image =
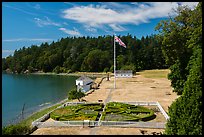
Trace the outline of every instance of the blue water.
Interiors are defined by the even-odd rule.
[[[48,75],[37,75],[29,74],[31,75],[17,74],[8,74],[2,73],[2,126],[4,126],[10,124],[14,124],[16,123],[24,117],[24,118],[27,116],[40,109],[56,103],[68,97],[68,91],[73,88],[74,88],[75,84],[75,80],[79,77],[70,76]],[[24,106],[23,117],[20,115],[22,111],[23,106]]]

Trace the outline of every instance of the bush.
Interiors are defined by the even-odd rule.
[[[60,67],[58,66],[57,65],[53,71],[54,73],[59,74],[60,72]]]
[[[113,74],[114,70],[114,66],[112,65],[109,70],[109,72],[112,72]]]
[[[24,126],[19,124],[17,125],[11,125],[4,127],[3,127],[2,131],[2,135],[25,135],[30,133],[31,129],[29,126]]]
[[[78,92],[76,88],[73,89],[68,92],[68,99],[70,100],[74,99],[78,99],[79,102],[81,100],[79,99],[85,96],[85,93],[80,90]]]
[[[109,70],[109,68],[105,67],[107,68],[103,68],[105,69],[102,71],[107,73]]]
[[[121,67],[121,70],[132,70],[134,74],[136,72],[136,68],[134,64],[129,64],[131,65],[125,65]]]

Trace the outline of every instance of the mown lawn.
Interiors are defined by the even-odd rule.
[[[32,122],[46,114],[52,110],[56,108],[61,105],[63,104],[58,104],[56,105],[55,105],[40,111],[33,114],[24,120],[17,124],[28,126],[31,126]]]
[[[169,72],[170,74],[170,70],[168,69],[157,69],[153,70],[145,70],[140,72],[136,72],[139,74],[147,78],[167,78],[168,74]]]

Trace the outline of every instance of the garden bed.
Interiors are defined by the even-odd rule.
[[[139,106],[128,104],[116,102],[110,102],[109,104],[108,102],[102,115],[102,116],[101,120],[104,121],[148,121],[153,119],[157,116],[154,113],[154,111],[145,107]]]
[[[95,121],[96,120],[100,110],[101,112],[103,109],[103,104],[101,103],[91,103],[89,104],[81,104],[72,106],[68,106],[61,108],[57,109],[50,114],[50,117],[55,120],[60,121],[71,121],[80,120],[78,121],[85,120],[91,120]]]

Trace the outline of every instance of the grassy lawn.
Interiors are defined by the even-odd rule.
[[[55,105],[40,111],[33,114],[24,120],[19,123],[21,125],[31,126],[32,122],[46,114],[52,110],[56,108],[62,104],[58,104],[56,105]]]
[[[156,69],[154,70],[145,70],[140,72],[136,72],[139,74],[147,78],[167,78],[168,73],[170,73],[170,70],[168,69],[157,69],[159,70]]]
[[[96,120],[96,119],[100,110],[101,112],[103,108],[103,104],[101,103],[91,103],[89,104],[82,104],[71,106],[65,106],[67,107],[57,109],[50,114],[50,117],[55,120],[60,121],[77,120]]]
[[[27,118],[23,120],[19,123],[17,124],[21,125],[26,126],[31,126],[32,122],[36,120],[49,112],[53,110],[59,106],[63,104],[68,101],[71,101],[69,100],[65,100],[61,102],[51,106],[47,108],[41,110],[37,112],[36,112]]]
[[[106,104],[105,112],[103,112],[102,119],[100,120],[105,121],[147,121],[155,118],[154,111],[151,110],[145,107],[132,105],[128,104],[121,103],[115,102],[111,102]]]

